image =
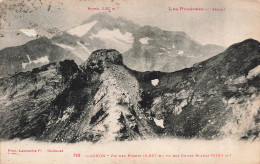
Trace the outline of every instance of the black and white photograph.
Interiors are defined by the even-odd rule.
[[[260,17],[260,0],[254,0],[104,0],[0,0],[0,164],[45,164],[49,163],[62,164],[80,163],[99,164],[152,164],[180,163],[217,164],[260,164]]]

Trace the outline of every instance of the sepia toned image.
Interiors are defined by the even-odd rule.
[[[260,0],[254,0],[138,0],[0,0],[0,164],[91,163],[111,164],[128,163],[163,163],[213,163],[260,164],[260,159],[260,39]]]

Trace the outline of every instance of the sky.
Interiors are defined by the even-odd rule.
[[[260,9],[260,0],[174,0],[117,0],[72,0],[30,0],[30,3],[40,1],[44,5],[30,13],[22,13],[18,16],[13,16],[13,11],[7,11],[9,21],[12,22],[7,25],[3,26],[2,31],[15,31],[21,28],[29,27],[29,22],[34,23],[38,25],[36,31],[43,35],[48,35],[44,30],[55,27],[62,31],[81,24],[86,19],[91,15],[102,11],[98,11],[88,10],[89,7],[92,8],[112,7],[116,9],[107,13],[114,17],[120,16],[133,21],[138,24],[156,26],[164,30],[173,31],[184,31],[192,38],[202,44],[216,44],[226,47],[249,38],[260,40]],[[18,42],[17,44],[21,44],[30,38],[14,41],[16,36],[8,33],[6,38],[1,38],[0,39],[0,44],[4,45],[4,39],[7,44]],[[186,8],[208,8],[210,11],[169,11],[169,8],[175,8],[180,9],[181,7]],[[212,11],[212,8],[223,9],[225,11]],[[52,5],[51,12],[47,10],[47,9],[50,4]],[[21,0],[8,0],[16,3]]]
[[[133,4],[136,12],[128,16],[128,18],[134,20],[138,23],[143,25],[146,24],[157,26],[163,29],[173,31],[183,31],[189,34],[194,39],[203,44],[217,44],[225,47],[248,38],[252,38],[260,40],[260,8],[259,1],[252,2],[246,1],[228,1],[214,0],[210,1],[204,0],[197,1],[179,0],[165,1],[158,1],[154,4],[148,3],[144,3],[138,6]],[[225,11],[169,11],[168,7],[177,8],[183,7],[214,8],[225,9]],[[121,12],[122,16],[127,14],[129,12]]]

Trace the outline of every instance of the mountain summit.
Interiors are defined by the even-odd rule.
[[[171,72],[185,68],[190,67],[195,63],[205,60],[225,50],[223,47],[215,45],[206,45],[204,46],[190,38],[185,32],[177,31],[166,31],[157,27],[147,26],[141,26],[133,22],[120,17],[119,18],[115,18],[106,13],[100,13],[91,16],[88,20],[83,21],[81,25],[72,28],[57,35],[52,38],[53,43],[70,51],[84,61],[87,59],[92,52],[98,49],[115,49],[122,53],[124,57],[124,62],[129,68],[140,71],[156,71]]]
[[[102,72],[106,69],[108,69],[111,65],[115,64],[116,65],[123,65],[123,60],[122,56],[118,51],[114,50],[108,50],[102,49],[100,50],[94,51],[90,56],[88,60],[81,65],[81,69],[82,68],[85,70],[89,69],[99,71],[97,72]]]

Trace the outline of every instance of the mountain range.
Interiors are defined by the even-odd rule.
[[[73,60],[66,60],[45,65],[26,72],[21,72],[0,79],[0,139],[31,138],[36,140],[58,142],[77,142],[81,141],[102,142],[118,141],[164,137],[172,137],[213,139],[230,138],[252,140],[259,140],[260,124],[259,86],[260,76],[260,43],[252,38],[239,43],[234,44],[221,53],[204,61],[197,63],[191,67],[173,72],[148,71],[142,72],[129,68],[125,62],[124,55],[113,49],[102,49],[92,52],[88,59],[78,66]],[[197,43],[191,42],[188,47]]]
[[[92,52],[99,49],[115,49],[122,53],[125,65],[134,70],[141,71],[153,71],[171,72],[190,67],[196,63],[207,59],[219,53],[224,51],[225,48],[217,45],[202,45],[188,36],[186,33],[182,32],[166,31],[156,27],[148,26],[141,26],[121,17],[115,18],[106,13],[101,13],[93,15],[79,25],[62,32],[56,33],[56,35],[49,39],[45,38],[40,38],[32,40],[25,44],[20,46],[4,48],[5,49],[0,50],[0,56],[2,56],[0,74],[2,77],[10,75],[16,72],[32,70],[31,69],[44,64],[54,62],[61,61],[65,59],[73,59],[78,65],[86,61]],[[38,60],[37,64],[32,64],[31,60]],[[39,59],[43,57],[47,58],[43,62]],[[31,63],[26,65],[31,67],[24,67],[25,63]],[[55,60],[49,57],[51,56],[55,56]],[[42,50],[42,52],[38,52],[38,48]],[[46,50],[41,48],[46,46]]]
[[[81,63],[81,59],[76,56],[69,51],[66,50],[58,46],[51,43],[49,39],[45,37],[41,37],[41,38],[27,42],[27,43],[21,46],[6,48],[0,51],[1,60],[0,61],[0,77],[8,76],[9,75],[23,71],[28,71],[40,66],[42,66],[49,63],[58,62],[67,59],[71,59],[75,61],[75,62],[79,64]]]

